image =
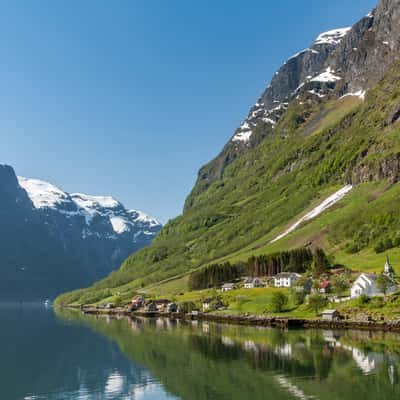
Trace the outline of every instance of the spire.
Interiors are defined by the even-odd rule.
[[[388,276],[393,276],[394,272],[392,267],[390,263],[388,255],[386,255],[386,260],[384,268],[384,274]]]

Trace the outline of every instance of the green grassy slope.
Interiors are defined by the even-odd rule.
[[[257,147],[245,153],[227,167],[221,180],[213,183],[206,191],[193,191],[190,201],[191,207],[181,216],[169,222],[149,247],[128,258],[118,271],[88,289],[73,292],[59,297],[58,302],[94,302],[109,296],[117,291],[128,295],[134,291],[170,279],[183,278],[186,273],[212,261],[223,259],[245,259],[251,254],[268,252],[291,247],[310,241],[321,244],[341,262],[345,262],[358,269],[372,269],[381,267],[382,255],[376,256],[372,248],[383,238],[394,238],[400,230],[400,217],[398,201],[399,187],[395,183],[397,176],[396,164],[400,153],[400,124],[392,120],[400,102],[400,67],[397,63],[385,78],[368,94],[365,102],[338,100],[335,105],[332,101],[305,107],[301,98],[291,103],[287,112],[274,130],[274,135],[267,138]],[[335,208],[273,245],[268,245],[268,239],[281,232],[288,224],[345,183],[367,181],[372,183],[362,183]],[[349,254],[348,247],[353,247],[353,254]]]

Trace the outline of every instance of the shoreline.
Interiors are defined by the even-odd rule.
[[[236,325],[259,326],[269,327],[281,329],[322,329],[345,330],[379,331],[386,332],[396,332],[400,333],[400,321],[384,322],[347,320],[337,320],[331,321],[320,319],[273,317],[267,317],[252,315],[248,316],[238,315],[223,315],[208,313],[189,314],[160,312],[142,312],[140,311],[132,312],[122,309],[117,309],[102,310],[91,308],[67,307],[68,308],[81,311],[85,314],[92,315],[108,315],[130,317],[161,318],[166,318],[184,320],[197,320]]]

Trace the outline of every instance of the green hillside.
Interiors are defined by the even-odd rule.
[[[258,146],[243,153],[225,169],[223,177],[206,188],[196,186],[190,196],[184,213],[167,224],[150,246],[128,258],[118,270],[90,288],[62,295],[57,301],[68,304],[74,302],[93,303],[119,291],[127,296],[136,290],[156,285],[165,280],[173,288],[175,279],[182,283],[186,273],[216,260],[246,260],[250,255],[269,253],[306,244],[322,246],[336,261],[358,270],[380,269],[385,255],[374,250],[390,241],[394,267],[400,259],[400,222],[399,203],[400,185],[396,183],[400,174],[400,126],[398,118],[400,99],[400,64],[396,63],[384,78],[368,93],[364,102],[352,97],[336,100],[329,99],[318,102],[307,102],[306,94],[291,102],[288,109],[275,128]],[[352,183],[355,187],[342,201],[315,219],[303,225],[290,235],[273,244],[268,241],[284,231],[286,227],[346,183]]]

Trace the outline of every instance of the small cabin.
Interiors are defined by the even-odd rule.
[[[264,286],[262,282],[259,278],[246,278],[244,282],[244,288],[248,289],[259,288],[263,287]]]
[[[148,303],[146,307],[146,311],[149,312],[157,312],[158,310],[156,303],[153,301],[152,301]]]
[[[165,309],[171,301],[167,299],[156,299],[158,300],[154,300],[154,302],[156,306],[158,311],[161,311]]]
[[[322,319],[328,321],[336,321],[340,319],[340,315],[338,311],[334,309],[330,309],[328,310],[324,310],[322,313]]]
[[[131,304],[132,308],[136,308],[137,309],[143,306],[145,302],[145,300],[143,296],[136,296],[136,297],[132,299]]]
[[[233,283],[228,283],[224,284],[221,288],[221,291],[224,292],[232,291],[232,290],[236,289],[236,285]]]
[[[170,313],[176,313],[178,311],[178,307],[176,303],[169,303],[167,306],[167,311]]]

